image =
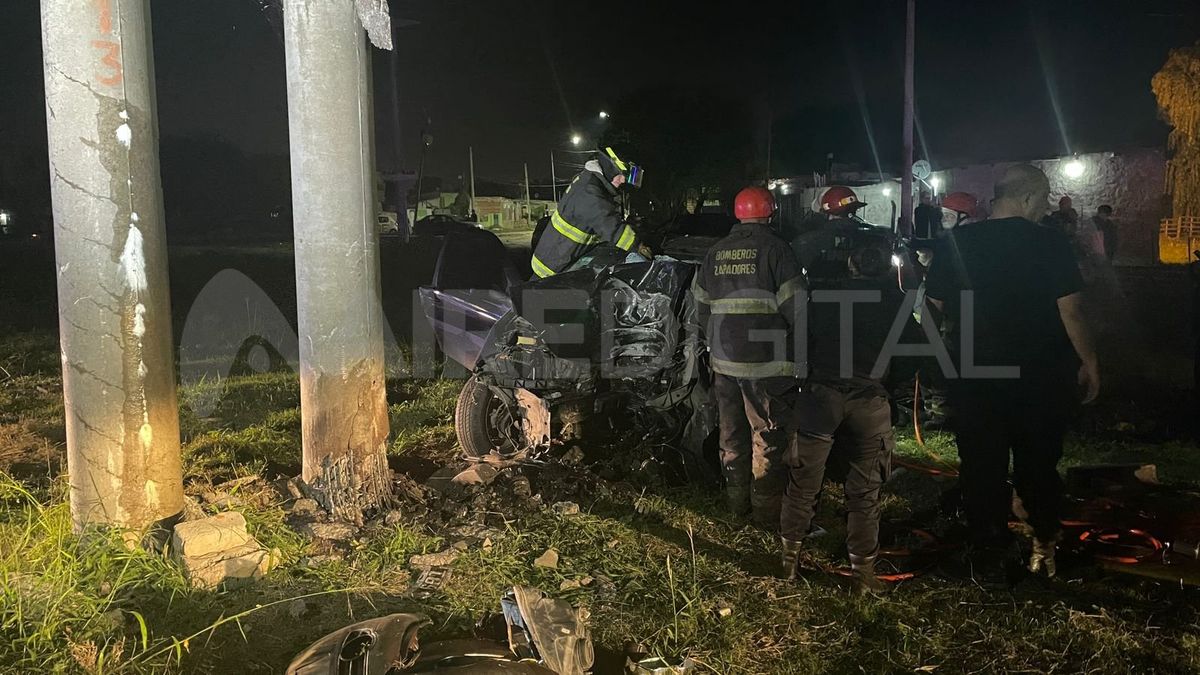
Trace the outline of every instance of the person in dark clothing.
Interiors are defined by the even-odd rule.
[[[914,228],[913,237],[920,239],[931,239],[941,236],[942,230],[942,211],[940,207],[932,204],[931,197],[928,192],[922,191],[919,198],[920,202],[914,211],[913,224]]]
[[[814,289],[809,307],[809,375],[797,398],[797,437],[785,459],[789,474],[781,515],[782,577],[793,578],[805,538],[811,529],[817,496],[821,489],[832,451],[849,469],[844,479],[847,516],[847,545],[855,584],[859,590],[877,592],[884,589],[874,570],[879,545],[880,491],[889,471],[894,442],[888,393],[882,382],[890,362],[884,351],[898,320],[903,327],[899,342],[907,344],[922,342],[921,329],[912,317],[911,306],[891,275],[886,252],[874,246],[854,250],[848,262],[851,277],[832,290]],[[843,326],[844,303],[855,301],[848,332]]]
[[[1073,245],[1079,224],[1079,214],[1073,207],[1073,202],[1070,196],[1062,196],[1059,201],[1059,209],[1041,217],[1040,224],[1058,230],[1068,238],[1069,242]]]
[[[765,188],[752,187],[742,190],[735,199],[735,214],[740,222],[708,252],[693,287],[700,323],[708,344],[720,423],[720,446],[726,498],[731,511],[742,516],[749,511],[757,524],[775,530],[779,525],[779,512],[784,480],[783,454],[793,435],[792,406],[798,387],[793,328],[798,304],[803,301],[804,281],[789,244],[774,231],[769,223],[775,211],[774,197]]]
[[[1113,208],[1109,205],[1101,205],[1092,220],[1097,231],[1101,234],[1105,255],[1110,264],[1113,260],[1117,249],[1119,234],[1117,224],[1112,218]]]
[[[621,206],[616,199],[620,186],[640,187],[643,173],[637,165],[621,159],[611,147],[604,147],[598,155],[598,159],[588,161],[563,194],[551,216],[550,224],[537,240],[531,261],[532,269],[536,277],[543,278],[571,269],[600,247],[615,248],[630,254],[636,260],[644,260],[648,250],[638,253],[641,241],[633,227],[624,222]]]
[[[971,540],[972,564],[996,571],[1005,562],[996,553],[1009,548],[1007,521],[1012,500],[1007,484],[1010,451],[1013,465],[1013,482],[1036,534],[1029,569],[1054,575],[1054,550],[1060,531],[1059,515],[1062,485],[1057,469],[1068,421],[1080,399],[1078,387],[1084,388],[1083,403],[1091,402],[1098,394],[1100,381],[1096,356],[1082,314],[1082,281],[1069,240],[1060,230],[1038,226],[1033,220],[1046,210],[1050,186],[1044,173],[1029,164],[1010,167],[995,186],[993,218],[955,228],[934,260],[927,279],[927,297],[946,316],[949,346],[958,372],[948,391],[961,463],[960,481]]]

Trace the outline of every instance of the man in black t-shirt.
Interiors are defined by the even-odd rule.
[[[922,191],[919,198],[919,204],[914,211],[914,231],[913,236],[918,239],[932,239],[942,236],[942,211],[941,207],[934,205],[928,192]]]
[[[1068,420],[1084,388],[1083,403],[1094,401],[1100,388],[1097,359],[1084,323],[1081,296],[1082,282],[1069,240],[1062,232],[1035,224],[1048,207],[1049,186],[1046,176],[1034,166],[1019,165],[1009,168],[996,185],[992,219],[953,229],[932,265],[927,280],[927,297],[944,314],[949,344],[959,377],[950,381],[949,393],[961,463],[961,488],[974,551],[985,553],[980,562],[1000,562],[988,553],[1007,546],[1011,495],[1006,484],[1011,449],[1015,485],[1036,534],[1029,569],[1053,574],[1062,486],[1057,470]]]

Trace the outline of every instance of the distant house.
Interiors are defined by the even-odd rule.
[[[495,230],[525,229],[532,228],[535,222],[554,209],[554,202],[547,200],[530,200],[527,211],[525,200],[498,196],[481,196],[477,195],[474,208],[479,222],[487,228]]]

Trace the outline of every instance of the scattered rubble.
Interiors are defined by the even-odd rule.
[[[260,545],[247,531],[244,515],[236,512],[224,512],[204,519],[179,523],[175,528],[171,543],[172,555],[182,567],[190,583],[197,588],[212,589],[241,585],[261,578],[280,561],[281,553],[276,549],[269,551]]]
[[[354,525],[341,522],[313,522],[303,524],[300,529],[304,533],[315,539],[322,539],[337,542],[344,542],[352,540],[358,535],[359,531]]]
[[[551,548],[546,550],[543,554],[534,560],[533,564],[538,567],[552,569],[557,569],[559,560],[559,554],[555,549]]]
[[[429,554],[412,556],[409,561],[410,566],[416,568],[430,568],[447,566],[453,563],[463,551],[454,548],[450,548],[440,552]]]
[[[305,496],[297,478],[281,478],[271,483],[281,501],[285,501],[291,499],[301,499]]]
[[[569,465],[577,465],[582,463],[585,458],[585,452],[577,445],[570,448],[563,456],[561,461]]]
[[[201,500],[209,506],[218,510],[229,510],[241,504],[241,500],[224,491],[219,491],[213,492],[206,492],[201,495]]]
[[[558,514],[563,516],[578,515],[580,512],[580,507],[576,502],[556,502],[552,507],[553,511]]]
[[[408,593],[416,599],[427,599],[442,590],[451,577],[451,570],[446,567],[433,567],[422,571],[417,580]]]
[[[293,502],[290,507],[290,513],[297,516],[308,515],[317,516],[321,511],[319,504],[315,499],[303,498]]]
[[[432,624],[427,616],[414,614],[396,614],[370,619],[346,626],[316,641],[294,658],[286,671],[290,675],[305,673],[376,672],[375,666],[395,672],[525,673],[531,675],[584,675],[592,669],[595,660],[587,608],[575,608],[565,600],[549,598],[537,589],[517,586],[509,590],[501,599],[503,621],[495,625],[494,636],[428,642],[419,638],[418,631]],[[435,575],[435,570],[426,573],[414,588],[414,597],[427,597],[443,585],[447,577]],[[371,636],[370,640],[363,642],[354,641],[359,636]]]
[[[561,593],[562,592],[579,589],[582,585],[581,581],[577,580],[564,580],[560,585],[559,589]]]
[[[450,482],[456,485],[462,486],[471,485],[488,485],[495,479],[499,472],[496,468],[490,465],[479,463],[471,466],[454,476]]]

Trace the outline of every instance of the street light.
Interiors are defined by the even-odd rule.
[[[1083,176],[1085,169],[1083,162],[1077,159],[1072,159],[1065,164],[1063,169],[1064,173],[1068,178],[1077,179]]]
[[[573,134],[570,139],[572,146],[579,146],[583,140],[581,135],[577,134]]]
[[[600,111],[599,114],[599,118],[603,120],[603,119],[607,119],[609,118],[609,114],[605,111]]]

